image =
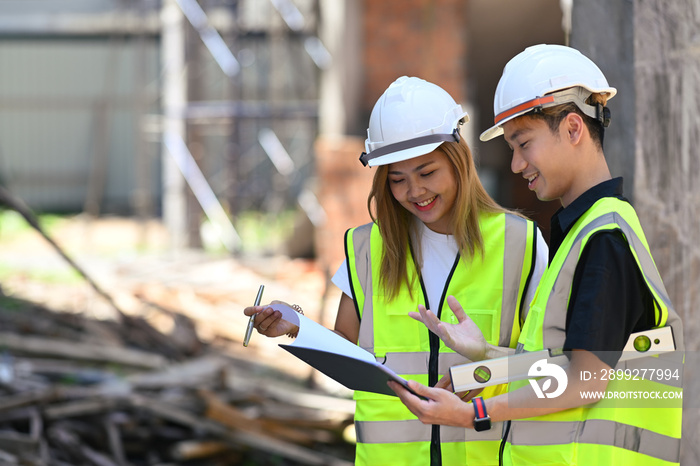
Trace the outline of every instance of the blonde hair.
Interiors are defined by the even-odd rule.
[[[422,257],[419,244],[412,245],[408,242],[414,227],[413,215],[408,211],[393,197],[388,179],[389,164],[378,167],[374,176],[372,188],[368,198],[368,208],[372,220],[378,224],[384,247],[380,271],[380,283],[389,298],[395,298],[402,284],[407,284],[410,293],[412,283],[409,283],[407,261],[410,246],[417,270],[421,269]],[[511,212],[498,204],[488,193],[481,183],[469,146],[462,138],[459,142],[445,142],[437,148],[446,155],[452,167],[457,187],[456,198],[451,212],[450,229],[456,241],[461,257],[469,260],[478,252],[483,252],[483,241],[479,224],[479,215],[484,212],[493,214]]]

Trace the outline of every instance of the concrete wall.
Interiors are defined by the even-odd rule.
[[[700,187],[695,179],[700,172],[700,68],[700,3],[694,0],[636,0],[629,2],[602,0],[574,1],[572,44],[600,64],[620,94],[612,100],[613,122],[606,143],[606,154],[614,174],[625,174],[627,191],[632,188],[634,201],[654,257],[671,299],[684,321],[686,352],[684,399],[684,420],[681,465],[700,465],[700,429],[698,425],[700,384],[697,352],[700,348],[697,308],[700,301],[700,221]]]

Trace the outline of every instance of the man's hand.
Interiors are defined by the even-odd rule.
[[[473,389],[475,390],[470,390],[458,392],[453,393],[460,398],[463,402],[467,402],[479,394],[484,390],[482,389]],[[450,374],[449,373],[444,376],[436,383],[434,387],[443,389],[452,392],[453,388]]]
[[[458,324],[449,324],[439,320],[437,316],[431,311],[427,309],[422,305],[418,306],[419,312],[409,312],[409,316],[423,323],[430,331],[434,333],[444,342],[446,346],[472,361],[479,361],[485,359],[488,347],[481,331],[474,321],[468,316],[454,296],[448,296],[447,301],[450,308],[453,312],[458,320]]]
[[[465,403],[457,396],[449,391],[439,388],[430,388],[412,380],[408,382],[410,388],[417,394],[425,398],[425,400],[414,395],[400,384],[392,381],[388,382],[389,385],[413,414],[424,424],[436,424],[472,428],[473,424],[474,413],[471,403]]]

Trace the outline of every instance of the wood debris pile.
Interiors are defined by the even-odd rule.
[[[4,295],[0,291],[0,464],[73,466],[78,465],[118,466],[133,465],[350,465],[354,454],[354,447],[343,440],[343,432],[352,422],[352,401],[303,388],[302,383],[269,367],[258,366],[199,342],[193,323],[181,315],[172,316],[178,324],[178,338],[160,333],[142,319],[124,316],[120,322],[95,321],[80,315],[52,311],[38,305]]]

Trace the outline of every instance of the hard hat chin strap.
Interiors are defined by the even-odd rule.
[[[451,134],[433,134],[394,143],[374,150],[369,153],[363,152],[359,159],[364,166],[367,166],[369,161],[376,158],[392,153],[420,146],[438,142],[460,142],[460,136],[459,129],[457,126]]]
[[[610,125],[611,117],[611,112],[609,108],[600,103],[596,103],[596,115],[597,113],[596,119],[605,129]]]

